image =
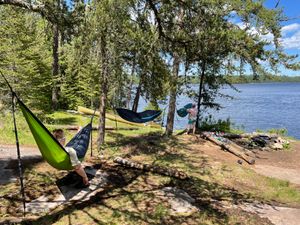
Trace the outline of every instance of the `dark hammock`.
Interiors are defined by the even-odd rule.
[[[76,152],[77,156],[79,159],[83,159],[84,158],[88,148],[90,139],[90,135],[92,128],[92,124],[90,123],[83,128],[67,143],[66,147],[72,147]]]
[[[121,108],[117,108],[116,110],[120,117],[124,119],[125,120],[136,123],[144,123],[152,121],[156,118],[161,114],[161,111],[157,110],[148,110],[138,113],[131,110]]]
[[[181,107],[178,111],[177,109],[177,113],[180,117],[184,117],[187,116],[188,112],[187,109],[188,109],[192,108],[193,104],[192,103],[188,103],[190,104],[186,104],[182,109]]]

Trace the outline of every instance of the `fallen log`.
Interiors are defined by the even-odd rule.
[[[276,134],[266,133],[252,132],[254,133],[246,133],[239,135],[243,138],[251,138],[259,136],[265,136],[271,138],[276,138],[280,135]]]
[[[148,164],[144,164],[126,159],[120,157],[116,157],[114,160],[114,162],[123,166],[131,168],[139,169],[144,171],[151,172],[167,176],[174,177],[180,179],[185,179],[189,178],[187,174],[181,171],[179,171],[173,168],[169,168],[153,165]]]
[[[242,159],[251,165],[255,163],[255,159],[252,159],[254,158],[248,156],[244,153],[242,148],[236,144],[231,142],[232,143],[227,144],[221,141],[220,141],[213,137],[211,135],[204,132],[200,134],[210,141],[224,149],[229,152]]]

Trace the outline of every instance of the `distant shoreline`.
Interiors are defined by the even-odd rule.
[[[232,76],[228,75],[223,78],[228,82],[232,84],[243,84],[254,83],[252,84],[261,83],[299,83],[300,81],[300,76],[277,76],[273,75],[265,76],[260,76],[258,80],[253,80],[253,76],[252,75]],[[199,77],[194,76],[192,77],[187,77],[187,83],[194,84],[198,84],[200,81]]]
[[[252,82],[248,82],[234,83],[231,84],[259,84],[274,83],[300,83],[300,81],[271,81],[257,82],[253,81]]]

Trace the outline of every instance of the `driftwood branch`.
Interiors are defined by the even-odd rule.
[[[234,143],[227,144],[220,141],[214,138],[208,134],[204,133],[201,135],[210,141],[224,149],[238,157],[242,159],[251,165],[255,163],[255,159],[252,158],[247,155],[246,154],[240,146],[239,146]]]
[[[172,168],[169,168],[158,166],[148,164],[144,164],[136,162],[126,159],[119,157],[118,157],[114,159],[114,162],[121,165],[126,167],[138,169],[163,175],[173,177],[180,179],[187,179],[188,177],[189,176],[185,173]]]

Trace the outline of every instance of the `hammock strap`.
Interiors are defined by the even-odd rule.
[[[18,99],[16,94],[13,90],[11,86],[6,78],[2,72],[0,70],[0,73],[4,79],[9,88],[11,92],[12,98],[12,111],[14,127],[14,131],[15,135],[17,152],[18,160],[19,177],[21,186],[20,193],[21,191],[23,206],[23,215],[25,218],[26,213],[25,196],[25,192],[23,180],[23,172],[21,156],[19,144],[18,132],[16,124],[15,113],[15,98],[17,98]]]
[[[19,176],[21,187],[21,192],[23,204],[23,216],[25,217],[26,212],[25,197],[25,192],[23,180],[23,172],[21,156],[19,144],[18,133],[16,124],[15,113],[15,98],[16,96],[14,92],[12,92],[12,112],[13,116],[14,130],[16,141],[17,154],[18,158],[18,162]]]
[[[16,95],[11,86],[2,72],[0,70],[0,73],[4,79],[8,86],[10,90],[13,95],[13,100],[15,95],[16,97]]]
[[[91,118],[90,124],[91,123],[92,124],[93,119],[95,115],[97,108],[96,106],[93,113],[93,114]]]

